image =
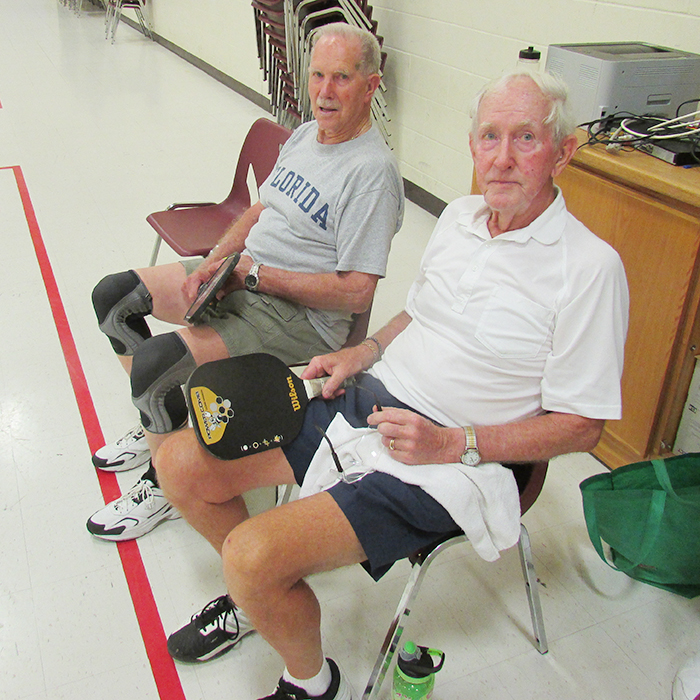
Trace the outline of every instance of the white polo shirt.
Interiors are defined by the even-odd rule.
[[[621,415],[620,383],[628,318],[628,290],[623,266],[617,252],[568,213],[560,191],[551,206],[528,227],[491,237],[487,227],[489,210],[481,196],[462,197],[446,207],[427,246],[405,307],[413,322],[388,346],[383,359],[370,370],[395,397],[446,426],[503,424],[549,411],[569,413],[597,419],[618,419]]]

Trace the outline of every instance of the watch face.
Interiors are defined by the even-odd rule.
[[[244,279],[244,283],[246,287],[250,290],[255,290],[259,283],[259,279],[257,275],[257,268],[253,267]]]
[[[463,454],[461,458],[462,463],[468,466],[475,466],[479,464],[481,460],[479,452],[475,449],[470,449]]]

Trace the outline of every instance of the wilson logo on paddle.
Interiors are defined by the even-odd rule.
[[[287,377],[287,382],[290,389],[289,394],[293,411],[301,410],[301,404],[298,398],[298,395],[292,379],[291,375]]]

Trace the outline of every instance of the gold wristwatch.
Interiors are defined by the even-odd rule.
[[[467,466],[477,466],[481,461],[481,457],[478,449],[475,431],[472,426],[463,426],[466,440],[465,450],[460,459],[463,464]]]

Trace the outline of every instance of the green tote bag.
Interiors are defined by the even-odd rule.
[[[580,484],[583,500],[584,514],[590,538],[599,556],[609,565],[635,579],[689,598],[700,595],[700,453],[692,453],[660,460],[632,464],[588,478]],[[611,548],[612,563],[605,556],[603,541]]]

